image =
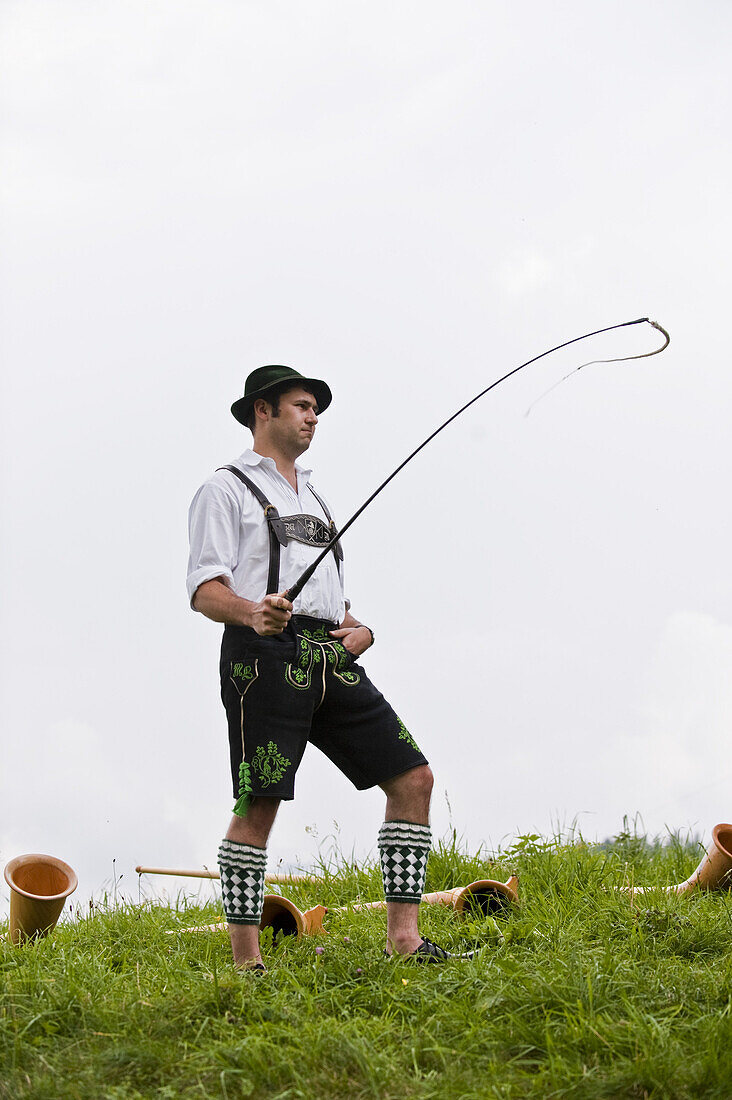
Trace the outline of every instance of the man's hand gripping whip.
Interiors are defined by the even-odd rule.
[[[573,344],[597,335],[617,329],[645,323],[649,324],[663,334],[664,342],[662,346],[649,352],[636,355],[604,360],[595,360],[582,364],[552,386],[542,397],[583,367],[597,363],[611,363],[643,358],[658,354],[666,349],[670,342],[670,336],[660,324],[647,318],[641,318],[636,320],[609,326],[569,340],[542,353],[514,368],[480,392],[457,411],[416,448],[380,485],[358,509],[335,535],[315,560],[301,575],[295,583],[283,596],[293,603],[318,566],[366,508],[393,479],[425,446],[462,413],[486,394],[524,368],[549,355]]]

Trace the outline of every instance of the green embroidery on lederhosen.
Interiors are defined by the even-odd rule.
[[[338,641],[332,641],[328,649],[327,654],[329,663],[334,666],[333,671],[334,676],[347,686],[356,686],[360,681],[360,675],[350,670],[350,655],[343,644]]]
[[[350,656],[341,642],[331,639],[325,627],[319,627],[315,630],[302,629],[298,636],[299,649],[297,658],[285,667],[285,679],[291,686],[305,691],[311,686],[313,666],[325,660],[331,667],[334,676],[347,686],[354,686],[360,683],[360,675],[349,669]]]
[[[240,662],[231,662],[230,669],[230,678],[240,695],[240,723],[242,754],[242,761],[239,768],[239,778],[238,797],[233,810],[234,815],[245,817],[251,800],[251,784],[250,767],[246,760],[244,733],[244,696],[258,676],[258,662],[255,658],[254,663]]]
[[[314,651],[317,647],[312,646],[306,638],[299,636],[299,651],[295,660],[287,664],[285,670],[285,678],[287,683],[300,690],[307,690],[311,685],[312,664],[320,660],[319,650],[316,657]]]
[[[405,741],[417,752],[421,752],[416,742],[405,726],[401,719],[397,715],[397,719],[399,727],[399,739]]]
[[[330,641],[329,633],[325,627],[320,626],[313,630],[306,628],[301,628],[299,633],[308,639],[316,641]]]
[[[260,744],[253,757],[251,767],[257,773],[261,786],[266,789],[280,780],[292,761],[279,752],[277,744],[270,740],[266,749]]]
[[[256,678],[258,674],[258,664],[256,659],[254,663],[232,662],[230,669],[230,677],[242,697]]]

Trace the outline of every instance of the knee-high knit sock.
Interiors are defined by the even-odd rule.
[[[220,845],[218,857],[221,880],[222,901],[227,922],[231,924],[254,924],[259,925],[262,913],[264,894],[266,859],[266,850],[234,841],[224,839]]]
[[[431,846],[431,832],[429,826],[401,821],[383,822],[379,832],[378,841],[386,901],[419,904],[424,890],[428,857]]]

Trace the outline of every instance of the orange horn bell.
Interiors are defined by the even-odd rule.
[[[489,915],[502,910],[513,904],[518,904],[518,878],[513,874],[505,883],[492,880],[478,880],[464,887],[457,887],[450,890],[423,895],[423,902],[451,905],[458,916],[467,915],[471,908],[479,910],[482,915]]]
[[[279,932],[298,937],[309,935],[326,934],[322,921],[329,910],[323,905],[317,905],[302,913],[290,900],[278,895],[265,895],[259,929],[272,927],[275,935]],[[185,933],[211,931],[227,928],[226,920],[206,925],[173,930],[169,930],[168,935],[179,931]]]
[[[68,864],[53,856],[41,854],[28,854],[16,857],[7,864],[4,871],[4,877],[10,889],[10,920],[9,935],[13,944],[18,945],[44,936],[54,928],[64,906],[66,898],[78,887],[78,876]]]
[[[687,894],[697,890],[707,891],[732,887],[732,824],[720,823],[714,826],[712,833],[712,841],[700,862],[692,874],[683,882],[662,888],[665,893],[678,895]],[[653,892],[657,887],[625,887],[624,889],[633,895]]]
[[[279,932],[298,937],[305,935],[326,934],[323,925],[323,920],[328,910],[324,905],[316,905],[303,913],[288,899],[278,895],[265,895],[260,926],[260,930],[268,927],[272,928],[275,935]]]
[[[505,883],[493,880],[478,880],[468,885],[422,895],[422,903],[439,904],[452,907],[458,916],[465,916],[471,908],[476,908],[484,915],[495,913],[513,904],[518,904],[518,878],[514,874]],[[333,912],[355,911],[369,909],[384,909],[387,904],[385,900],[366,903],[357,903],[350,906],[341,907]]]

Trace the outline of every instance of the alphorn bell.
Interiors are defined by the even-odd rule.
[[[471,909],[478,909],[482,915],[489,915],[502,910],[509,906],[518,904],[518,877],[513,875],[504,883],[492,880],[479,880],[464,887],[457,887],[450,890],[424,895],[422,900],[429,903],[437,903],[452,906],[458,916],[467,915]]]
[[[271,926],[275,935],[279,932],[299,938],[304,935],[326,934],[322,922],[329,909],[322,905],[317,905],[302,913],[289,899],[273,894],[264,896],[262,916],[259,924],[260,931]],[[169,935],[175,931],[186,932],[197,932],[212,931],[226,928],[227,921],[220,921],[208,925],[172,930]]]
[[[661,888],[666,893],[679,895],[691,893],[696,890],[708,891],[732,887],[732,824],[719,823],[712,829],[712,842],[695,870],[684,882]],[[653,892],[658,887],[624,887],[633,895]]]
[[[288,899],[278,895],[266,895],[264,899],[262,917],[260,923],[260,930],[271,927],[275,936],[278,932],[299,937],[306,935],[326,934],[322,922],[329,909],[322,905],[316,905],[303,913]]]
[[[467,916],[471,909],[485,915],[493,914],[518,903],[518,877],[513,875],[504,883],[493,880],[478,880],[466,886],[422,895],[422,902],[429,904],[440,904],[454,908],[457,916]],[[356,911],[368,909],[384,909],[387,904],[385,900],[367,903],[358,903],[340,908],[332,912]]]
[[[9,936],[13,944],[18,945],[44,936],[54,928],[64,906],[66,898],[78,887],[78,876],[68,864],[53,856],[41,854],[29,854],[16,857],[5,866],[4,877],[10,889],[10,919]]]

